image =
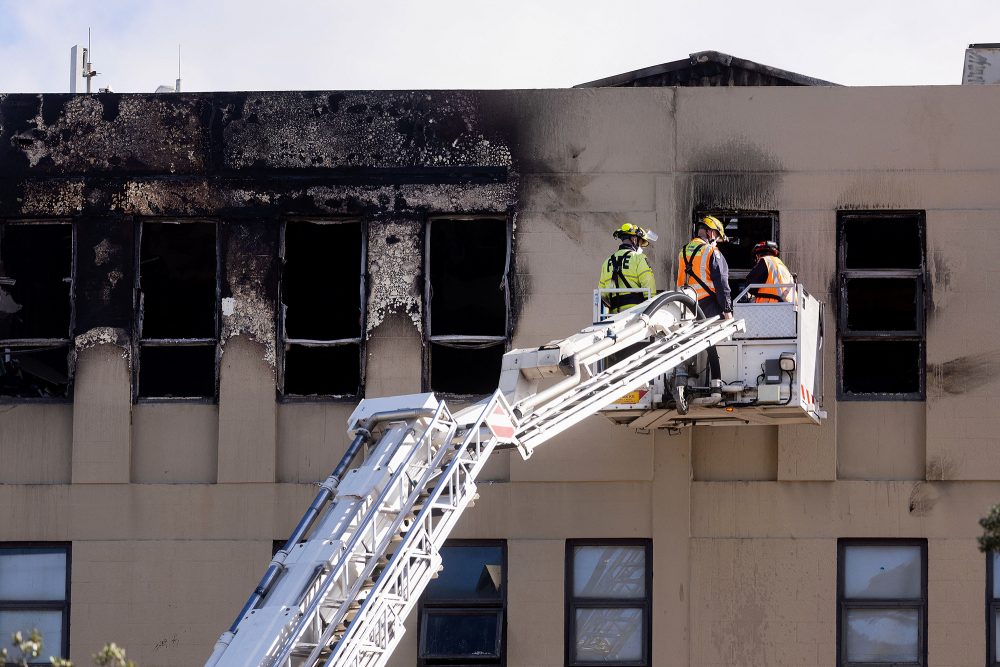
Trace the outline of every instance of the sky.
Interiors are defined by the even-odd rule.
[[[71,45],[86,44],[90,28],[96,88],[110,85],[115,92],[150,92],[177,79],[178,44],[181,52],[184,91],[253,90],[444,89],[561,88],[683,58],[694,52],[712,50],[848,86],[960,84],[965,50],[970,43],[1000,42],[1000,3],[995,0],[825,0],[717,0],[710,2],[663,0],[203,0],[0,0],[0,92],[68,92]]]

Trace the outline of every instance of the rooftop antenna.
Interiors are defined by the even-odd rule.
[[[92,63],[90,59],[91,47],[91,30],[88,26],[88,47],[83,50],[83,72],[82,76],[86,79],[86,93],[92,93],[92,78],[100,74],[92,69]]]
[[[181,44],[178,44],[178,76],[176,80],[175,87],[175,92],[177,93],[181,92],[181,85],[182,81],[181,76]]]

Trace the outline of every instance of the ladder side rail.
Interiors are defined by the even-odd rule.
[[[296,603],[300,608],[305,605],[295,629],[285,641],[274,664],[280,664],[287,658],[318,611],[320,604],[325,600],[334,584],[348,570],[347,566],[358,552],[364,559],[365,565],[360,573],[354,576],[350,587],[345,587],[346,598],[339,606],[334,618],[339,622],[347,612],[347,606],[353,601],[364,581],[374,569],[378,557],[386,550],[391,533],[383,532],[384,540],[378,537],[382,507],[392,491],[404,488],[411,483],[407,473],[420,452],[427,451],[426,463],[420,466],[426,476],[435,470],[436,463],[448,453],[447,441],[452,439],[457,426],[443,401],[438,407],[432,419],[392,475],[377,498],[362,505],[357,514],[364,514],[350,525],[358,526],[340,552],[340,556],[309,600],[301,599]],[[439,449],[437,454],[431,457],[430,440],[441,423],[448,423],[446,442]],[[405,502],[396,512],[396,517],[383,531],[389,531],[395,523],[399,523],[407,512],[407,507]],[[363,539],[368,530],[375,538],[373,549],[364,548]],[[408,489],[398,497],[413,500]]]
[[[718,327],[710,331],[703,331],[692,341],[668,355],[656,358],[662,347],[669,347],[672,339],[663,339],[664,345],[652,345],[638,352],[631,358],[622,362],[630,366],[649,358],[653,362],[643,368],[635,369],[630,368],[618,369],[614,366],[581,384],[578,394],[588,396],[567,407],[564,401],[539,415],[532,415],[522,422],[516,437],[530,450],[600,410],[614,396],[631,390],[686,361],[709,347],[730,337],[742,325],[742,320],[720,320]],[[620,379],[615,378],[627,371]]]
[[[357,665],[380,665],[388,658],[390,645],[372,639],[373,634],[390,639],[393,646],[402,635],[402,625],[391,625],[393,619],[402,619],[412,608],[436,571],[440,561],[439,551],[464,510],[475,496],[475,480],[497,443],[496,437],[483,438],[481,426],[498,403],[513,420],[513,414],[502,393],[498,390],[485,405],[478,419],[472,423],[462,443],[454,447],[456,455],[429,496],[413,524],[401,542],[350,626],[337,644],[327,664],[339,667],[353,667]],[[383,593],[387,589],[396,591],[391,602]],[[359,652],[367,652],[371,659],[364,662],[360,660]],[[311,656],[304,665],[311,667],[316,656]],[[444,510],[443,516],[435,517],[434,510]],[[398,632],[388,633],[387,627],[396,627]],[[447,490],[448,502],[441,502]],[[366,624],[374,625],[366,632]]]

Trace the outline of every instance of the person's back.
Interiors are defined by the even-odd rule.
[[[705,216],[699,220],[695,237],[680,250],[678,261],[677,288],[691,287],[695,292],[700,306],[705,314],[710,317],[721,315],[726,318],[732,317],[731,293],[729,285],[728,264],[722,254],[715,247],[715,242],[727,240],[721,222],[713,216]]]
[[[766,303],[791,302],[795,299],[794,278],[790,271],[780,258],[777,244],[772,241],[764,241],[755,245],[753,252],[757,262],[748,275],[745,282],[746,286],[755,285],[761,285],[761,287],[751,287],[750,292],[755,303]]]
[[[598,286],[599,290],[632,289],[641,289],[644,291],[626,292],[601,292],[601,298],[611,313],[617,313],[641,303],[656,293],[655,277],[642,250],[657,238],[655,233],[630,223],[625,223],[612,234],[622,241],[617,250],[603,263]]]

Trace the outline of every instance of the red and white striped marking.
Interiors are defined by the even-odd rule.
[[[800,384],[800,391],[802,399],[806,404],[810,405],[814,404],[814,396],[804,385]]]
[[[510,417],[500,404],[496,404],[486,419],[486,424],[489,429],[498,440],[505,443],[513,443],[514,439],[515,427]]]

